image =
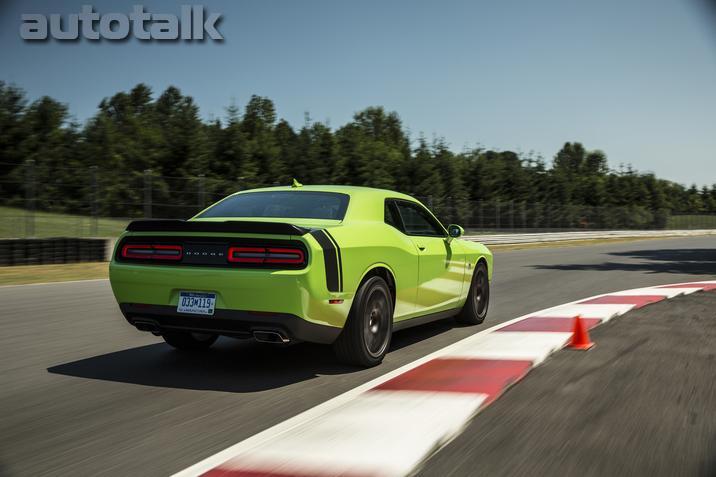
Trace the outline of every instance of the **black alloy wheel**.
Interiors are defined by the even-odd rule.
[[[337,356],[343,363],[366,367],[375,366],[382,361],[389,347],[392,335],[393,307],[393,299],[387,284],[384,279],[378,276],[374,276],[367,279],[358,290],[346,323],[343,330],[333,346]]]
[[[479,262],[475,267],[467,299],[462,309],[455,319],[462,324],[475,325],[483,323],[487,315],[489,305],[490,291],[490,286],[487,267],[484,262]]]

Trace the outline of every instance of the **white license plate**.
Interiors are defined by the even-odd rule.
[[[177,308],[177,312],[186,313],[206,315],[213,315],[215,308],[216,294],[212,293],[184,292],[180,292],[179,301]]]

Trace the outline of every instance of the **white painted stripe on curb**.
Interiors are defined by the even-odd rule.
[[[612,318],[627,312],[635,307],[631,304],[579,304],[571,303],[547,309],[531,314],[531,316],[558,317],[573,318],[577,315],[586,318],[599,318],[606,322]],[[597,298],[606,295],[599,295],[587,299]]]
[[[479,409],[479,404],[469,398],[457,405],[445,419],[448,425],[444,427],[433,425],[420,432],[421,440],[415,443],[403,433],[397,438],[386,439],[379,452],[368,457],[358,449],[371,446],[370,442],[351,438],[353,434],[365,436],[362,421],[372,421],[374,409],[367,403],[380,401],[386,410],[395,404],[392,413],[406,414],[405,420],[432,419],[431,414],[413,410],[429,404],[414,404],[424,399],[440,401],[439,407],[446,406],[443,397],[463,394],[442,392],[394,391],[389,399],[383,390],[366,392],[390,380],[437,358],[482,358],[501,351],[498,335],[513,336],[513,340],[523,340],[522,345],[504,342],[509,358],[500,359],[515,360],[521,354],[535,366],[551,352],[562,347],[571,333],[551,332],[492,332],[532,316],[568,316],[575,311],[586,317],[607,319],[632,309],[634,305],[593,304],[581,305],[576,303],[614,294],[610,293],[581,299],[570,303],[527,314],[499,324],[475,334],[355,388],[234,445],[176,474],[178,476],[196,476],[213,469],[252,469],[251,462],[263,469],[269,464],[274,472],[278,464],[285,473],[300,473],[301,469],[321,475],[358,474],[368,473],[382,476],[405,475],[411,472],[431,454],[424,451],[429,441],[429,450],[435,450],[449,442]],[[280,460],[282,454],[273,451],[278,446],[285,452],[300,445],[302,457]],[[419,426],[423,423],[402,424],[404,416],[390,416],[395,428],[405,425]],[[372,459],[388,463],[371,471],[363,461]],[[334,445],[341,451],[335,455],[350,459],[351,464],[341,460],[331,465]],[[464,393],[483,402],[485,394]],[[404,448],[402,439],[406,439],[417,448]],[[354,463],[355,454],[360,454],[359,463]],[[399,455],[404,451],[408,457],[403,460]],[[366,439],[376,439],[373,431]],[[716,280],[701,283],[716,284]],[[543,339],[541,335],[555,335]],[[373,398],[379,392],[382,398]]]
[[[716,280],[694,280],[694,281],[674,283],[673,284],[655,285],[654,288],[665,287],[674,287],[682,284],[684,288],[700,288],[698,289],[704,288],[700,284],[708,285],[712,285],[716,284]]]
[[[671,289],[663,288],[661,289],[653,287],[646,287],[637,289],[615,292],[608,295],[615,296],[651,296],[656,295],[663,296],[666,298],[671,298],[678,295],[683,294],[683,289]],[[699,289],[693,289],[695,291]]]
[[[454,358],[490,359],[513,360],[523,360],[532,361],[534,366],[542,362],[548,355],[564,346],[571,337],[571,333],[551,332],[525,332],[495,331],[483,335],[478,339],[466,344],[451,351],[447,357]]]
[[[415,464],[431,452],[442,435],[448,437],[458,432],[469,418],[476,412],[487,396],[479,394],[385,391],[374,391],[360,395],[340,407],[317,418],[303,423],[288,433],[281,434],[260,448],[240,454],[222,465],[222,469],[249,469],[258,471],[305,475],[322,475],[329,469],[332,475],[401,476],[409,473]]]

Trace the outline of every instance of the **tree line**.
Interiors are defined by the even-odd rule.
[[[0,82],[0,193],[4,204],[23,206],[31,195],[40,209],[88,214],[90,197],[96,214],[107,216],[141,216],[149,172],[153,201],[170,206],[196,207],[240,189],[290,183],[294,177],[306,184],[348,184],[392,189],[423,198],[452,219],[475,222],[475,204],[510,204],[513,216],[537,203],[547,210],[574,210],[574,206],[601,210],[602,215],[618,209],[648,225],[657,226],[669,214],[716,213],[716,186],[688,187],[638,171],[628,166],[610,170],[605,152],[587,149],[578,142],[567,142],[549,162],[539,155],[474,147],[455,153],[442,138],[410,137],[397,113],[373,106],[356,113],[350,122],[337,128],[307,118],[299,128],[277,117],[274,103],[267,97],[252,96],[242,109],[231,103],[222,119],[202,120],[195,100],[171,86],[157,96],[144,83],[100,101],[97,112],[82,125],[72,120],[66,105],[46,96],[30,102],[21,88]],[[579,211],[566,219],[571,222],[582,220]],[[29,177],[27,164],[34,164]]]

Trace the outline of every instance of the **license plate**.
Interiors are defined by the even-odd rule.
[[[206,315],[213,315],[215,308],[216,294],[212,293],[184,292],[180,292],[179,301],[177,308],[177,312],[186,313]]]

